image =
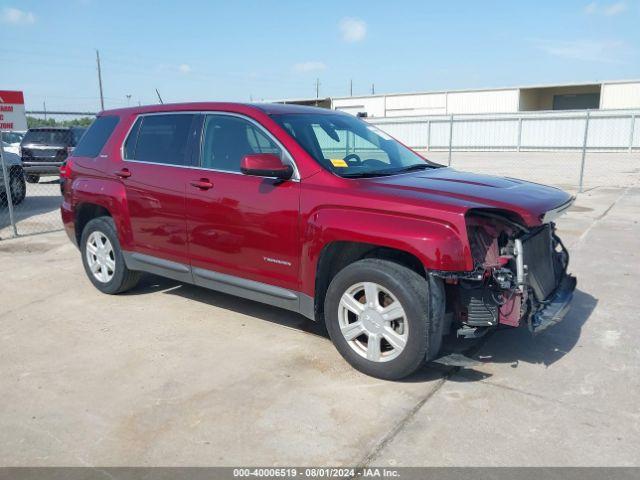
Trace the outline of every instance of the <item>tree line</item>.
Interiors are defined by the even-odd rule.
[[[36,117],[27,116],[27,124],[28,128],[43,127],[88,127],[93,121],[95,117],[84,117],[76,118],[69,120],[63,120],[59,121],[53,118],[49,118],[45,119]]]

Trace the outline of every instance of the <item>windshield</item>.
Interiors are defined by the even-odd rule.
[[[389,175],[418,169],[435,168],[441,166],[429,162],[390,137],[379,129],[355,117],[342,114],[276,114],[271,117],[299,142],[301,146],[324,167],[343,177],[356,177]]]
[[[23,144],[27,144],[31,143],[49,145],[65,145],[70,144],[70,130],[29,130],[26,134],[23,140]]]

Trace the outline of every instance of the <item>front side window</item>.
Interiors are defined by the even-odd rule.
[[[189,134],[192,126],[194,114],[163,114],[161,115],[149,115],[139,118],[129,134],[124,147],[125,159],[153,163],[173,165],[187,165],[187,151]]]
[[[241,159],[250,154],[266,153],[278,155],[283,158],[283,150],[259,128],[247,120],[235,116],[214,114],[205,116],[204,131],[202,145],[201,166],[205,168],[233,172],[240,172]]]
[[[343,177],[356,177],[390,175],[415,170],[440,167],[440,165],[429,162],[372,125],[349,115],[328,113],[310,114],[275,114],[271,117],[288,132],[319,164]]]

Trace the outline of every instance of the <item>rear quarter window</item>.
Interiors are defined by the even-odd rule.
[[[124,146],[124,159],[128,160],[179,166],[187,165],[187,149],[189,141],[189,136],[195,116],[194,114],[158,114],[142,116],[137,120],[128,136]]]
[[[91,157],[97,157],[110,137],[119,121],[119,116],[101,116],[95,120],[83,136],[73,152],[74,156]]]

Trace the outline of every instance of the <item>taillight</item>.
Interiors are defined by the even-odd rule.
[[[63,179],[68,179],[71,177],[72,165],[72,160],[68,159],[67,161],[60,166],[60,178]]]

